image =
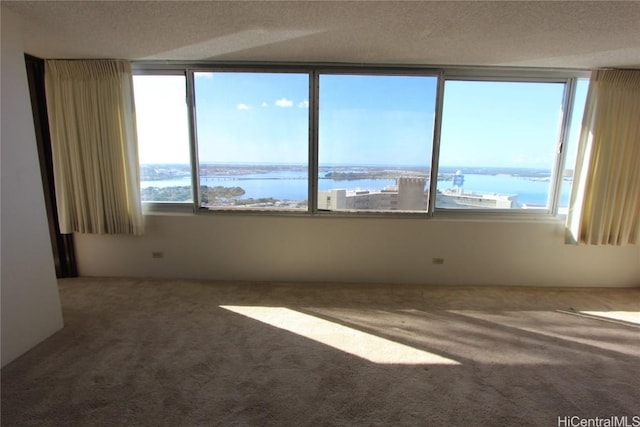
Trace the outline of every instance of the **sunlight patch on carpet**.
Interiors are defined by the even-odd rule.
[[[456,361],[402,344],[319,318],[282,307],[242,306],[219,306],[222,308],[250,318],[293,333],[378,364],[437,364],[458,365]]]
[[[635,324],[640,325],[640,312],[622,311],[581,311],[581,313],[613,320],[616,320]]]
[[[504,343],[508,344],[510,340],[516,344],[509,349],[497,345],[496,338],[492,339],[494,346],[500,348],[510,359],[520,364],[562,364],[571,363],[574,358],[571,354],[587,352],[592,355],[602,350],[638,357],[637,334],[635,327],[629,323],[586,314],[582,312],[557,310],[553,311],[518,311],[486,312],[466,310],[451,312],[487,323],[487,327],[492,324],[506,333]],[[580,344],[579,348],[563,344],[562,342]],[[619,328],[620,323],[634,328]],[[518,338],[514,342],[509,336]],[[602,355],[613,357],[606,353]],[[522,336],[519,331],[526,333]],[[561,350],[567,351],[562,355]]]

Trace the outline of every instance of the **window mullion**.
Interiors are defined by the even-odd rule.
[[[309,81],[309,145],[308,184],[308,204],[307,211],[313,214],[318,212],[318,183],[319,175],[318,152],[318,141],[319,95],[319,75],[318,71],[311,71]]]
[[[186,91],[186,100],[188,107],[189,129],[190,152],[191,166],[191,171],[193,198],[193,206],[194,212],[199,212],[201,204],[200,200],[199,169],[197,135],[197,129],[195,105],[194,75],[193,70],[185,69],[186,77],[186,82],[187,86]]]
[[[565,93],[563,98],[562,113],[562,120],[560,128],[556,152],[555,163],[551,178],[549,196],[547,204],[552,215],[557,215],[558,211],[560,194],[561,190],[568,138],[574,100],[575,96],[576,78],[569,78],[565,86]]]
[[[428,215],[433,217],[435,209],[439,160],[441,129],[444,92],[444,73],[439,71],[438,78],[436,96],[436,105],[434,119],[434,125],[432,151],[428,203]]]

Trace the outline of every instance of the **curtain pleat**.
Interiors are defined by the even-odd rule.
[[[53,165],[49,124],[47,114],[45,90],[45,63],[42,59],[25,54],[25,61],[27,72],[36,139],[43,187],[45,204],[56,273],[57,278],[74,277],[78,276],[75,253],[73,234],[61,234],[58,223],[57,208],[54,186]]]
[[[54,171],[60,228],[63,233],[77,232],[103,234],[143,234],[143,218],[139,192],[139,170],[132,78],[130,64],[122,61],[53,61],[46,61],[45,80],[53,151]]]
[[[640,70],[597,70],[592,73],[585,109],[578,149],[578,162],[576,167],[567,220],[567,242],[572,243],[583,243],[595,245],[612,245],[637,244],[640,240]]]

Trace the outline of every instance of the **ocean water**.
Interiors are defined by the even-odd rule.
[[[200,178],[200,185],[233,187],[237,186],[243,188],[245,192],[241,199],[268,197],[284,200],[308,200],[308,185],[306,177],[306,173],[297,171],[275,171],[270,173],[266,173],[237,176],[204,176]],[[550,185],[549,181],[539,181],[506,175],[465,174],[463,189],[467,191],[481,193],[517,194],[519,204],[546,204]],[[340,188],[378,190],[395,183],[394,179],[334,180],[320,177],[318,185],[320,191]],[[183,186],[191,185],[190,177],[183,177],[176,179],[168,180],[142,181],[141,188]],[[560,206],[567,206],[571,184],[563,181],[560,199]],[[437,188],[441,190],[452,187],[452,181],[438,181]]]

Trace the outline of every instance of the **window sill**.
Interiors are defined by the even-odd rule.
[[[161,203],[143,202],[143,211],[145,215],[162,216],[185,215],[255,217],[276,217],[285,218],[290,217],[357,219],[414,220],[467,222],[504,222],[551,223],[564,223],[567,216],[563,214],[552,215],[546,211],[517,211],[499,210],[494,211],[488,210],[437,210],[432,216],[425,212],[373,211],[369,212],[363,211],[321,211],[312,213],[305,210],[291,210],[249,209],[228,210],[218,209],[211,210],[203,208],[196,212],[192,203]]]
[[[143,215],[194,215],[194,206],[192,202],[179,203],[163,202],[142,202]]]

